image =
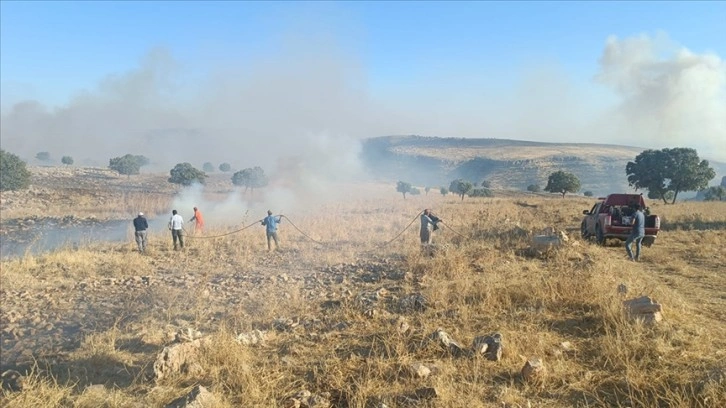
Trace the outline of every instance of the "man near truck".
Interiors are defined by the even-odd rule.
[[[645,217],[640,205],[636,203],[633,206],[635,212],[632,219],[632,230],[625,242],[626,251],[630,260],[633,261],[639,261],[642,244],[642,241],[645,235]],[[634,257],[631,246],[634,241],[636,244],[636,252]]]

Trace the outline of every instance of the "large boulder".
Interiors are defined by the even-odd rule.
[[[211,341],[207,338],[202,338],[190,342],[174,344],[164,348],[157,358],[153,367],[156,380],[172,377],[179,375],[196,375],[202,372],[202,368],[199,363],[201,350],[204,346],[208,346]]]

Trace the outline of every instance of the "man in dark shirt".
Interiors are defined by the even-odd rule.
[[[139,212],[137,217],[133,220],[133,224],[135,229],[135,239],[140,253],[144,253],[146,248],[148,223],[144,216],[143,212]]]
[[[642,241],[645,235],[645,217],[639,204],[633,205],[635,212],[633,215],[632,226],[632,231],[625,243],[627,253],[631,261],[639,261]],[[634,257],[631,248],[632,242],[636,242],[636,252]]]

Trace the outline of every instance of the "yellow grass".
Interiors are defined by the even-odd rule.
[[[261,226],[221,238],[188,238],[185,252],[173,252],[167,234],[152,237],[148,255],[134,253],[135,243],[107,244],[2,262],[2,290],[37,292],[60,285],[72,291],[76,282],[143,276],[194,276],[195,291],[165,284],[116,297],[125,310],[111,327],[101,328],[51,364],[41,359],[22,392],[5,392],[0,400],[3,406],[161,407],[200,383],[218,395],[217,407],[280,407],[300,389],[328,395],[333,407],[405,406],[399,397],[423,387],[435,387],[439,397],[417,406],[454,407],[717,407],[726,405],[726,254],[726,207],[721,203],[687,203],[665,206],[654,203],[650,208],[663,217],[663,231],[652,248],[643,248],[642,263],[628,262],[621,244],[598,246],[578,239],[581,210],[591,208],[592,201],[528,196],[463,200],[433,194],[403,200],[389,185],[375,196],[322,206],[317,212],[286,214],[304,233],[324,244],[314,244],[283,219],[281,230],[282,251],[268,255]],[[184,328],[180,320],[212,337],[214,346],[203,349],[202,374],[154,382],[149,376],[155,356],[171,341],[167,333]],[[477,356],[455,357],[426,338],[440,327],[467,348],[475,337],[500,332],[504,339],[504,358],[496,363]],[[423,207],[430,207],[452,228],[434,232],[440,250],[431,258],[419,250],[417,222],[397,240],[381,246],[400,232]],[[623,313],[622,300],[646,294],[664,305],[664,321],[653,327],[629,320]],[[530,236],[549,225],[567,231],[575,244],[541,256],[528,251]],[[541,357],[549,373],[541,383],[527,383],[518,375],[527,358]],[[244,346],[233,340],[237,334],[255,329],[267,331],[268,338],[264,345]],[[213,283],[226,278],[239,278],[226,283],[240,290],[229,304],[221,305]],[[411,378],[406,369],[414,361],[436,366],[437,372],[425,379]],[[426,310],[407,310],[400,300],[418,292],[426,298]],[[301,322],[290,330],[278,330],[273,323],[280,318]],[[413,330],[400,334],[392,320],[403,315]],[[377,267],[387,272],[381,279],[364,279]],[[363,300],[383,288],[377,302]],[[85,389],[88,384],[105,384],[105,389]],[[627,285],[628,294],[617,293],[619,284]],[[209,320],[217,309],[224,311],[221,318]],[[158,309],[143,306],[155,302],[164,306]],[[229,230],[208,230],[212,236]]]

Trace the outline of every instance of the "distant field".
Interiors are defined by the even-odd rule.
[[[652,212],[663,217],[663,230],[652,248],[644,248],[641,263],[628,262],[621,243],[598,246],[578,238],[582,210],[591,208],[593,200],[508,192],[495,198],[465,199],[433,192],[403,199],[390,184],[350,185],[345,196],[305,207],[291,198],[280,227],[281,251],[268,253],[258,211],[243,215],[226,225],[212,225],[202,236],[188,237],[184,252],[174,252],[167,231],[151,235],[149,254],[137,254],[134,242],[94,244],[0,262],[0,371],[15,370],[24,377],[19,382],[4,375],[0,406],[12,407],[164,407],[200,384],[212,393],[211,407],[534,407],[726,407],[726,230],[726,202],[650,204]],[[108,179],[109,183],[78,182],[76,173],[54,173],[54,183],[42,186],[44,197],[13,195],[25,205],[49,206],[59,216],[93,197],[104,201],[117,196],[120,186],[129,191],[149,190],[164,217],[173,194],[163,174]],[[184,365],[186,372],[156,378],[154,363],[165,347],[183,343],[189,335],[206,340]],[[663,306],[663,321],[652,326],[627,317],[622,301],[647,294]],[[428,206],[446,222],[434,235],[435,254],[419,249],[417,213]],[[570,239],[558,250],[542,253],[531,250],[532,236],[551,226],[566,233]],[[473,352],[474,338],[498,333],[502,336],[503,350],[499,362]],[[538,358],[546,371],[528,380],[521,373],[526,361]],[[227,183],[221,178],[205,188],[206,197],[221,200]],[[112,214],[113,200],[96,205],[98,216]],[[444,346],[435,333],[443,329],[458,346]],[[55,186],[82,186],[82,196]],[[4,209],[23,217],[23,211],[6,202]],[[66,197],[68,204],[54,206],[57,197]],[[83,214],[94,215],[90,203]],[[264,205],[264,190],[256,198]]]

